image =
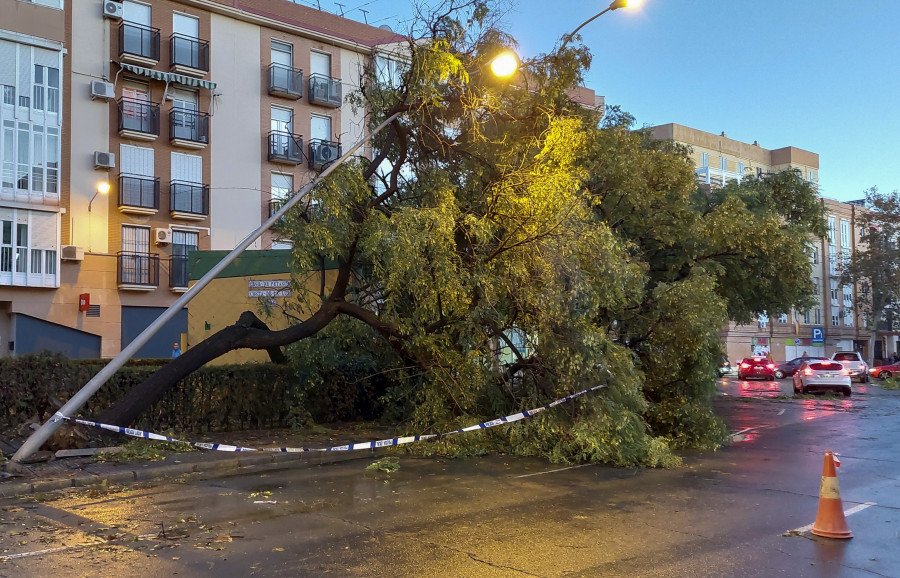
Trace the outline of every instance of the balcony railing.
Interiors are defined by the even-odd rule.
[[[309,90],[308,99],[310,103],[333,107],[340,107],[342,100],[342,92],[340,79],[321,74],[313,74],[309,76]]]
[[[315,170],[321,169],[341,156],[341,147],[339,142],[328,141],[320,139],[315,139],[309,141],[308,161],[309,167]]]
[[[119,200],[118,207],[121,212],[131,212],[143,214],[152,214],[159,210],[159,178],[124,174],[119,175]]]
[[[198,71],[205,73],[209,72],[209,42],[177,33],[172,35],[170,39],[171,69],[177,72],[181,71],[185,72]]]
[[[160,29],[127,21],[123,21],[119,27],[119,51],[120,59],[127,60],[135,60],[142,63],[157,64],[160,58]]]
[[[160,107],[156,103],[123,97],[118,100],[118,132],[137,138],[154,139],[159,136],[160,125]]]
[[[193,216],[204,217],[209,214],[209,185],[193,183],[181,181],[172,181],[170,185],[170,209],[172,213],[178,213],[183,214],[187,217]]]
[[[279,96],[296,100],[302,98],[302,89],[303,75],[302,70],[281,64],[274,63],[269,66],[269,79],[268,92],[270,95]]]
[[[188,257],[183,255],[174,255],[170,258],[169,277],[169,288],[184,288],[188,287]]]
[[[154,287],[158,286],[159,262],[159,254],[128,252],[118,252],[117,257],[117,276],[119,285]]]
[[[286,132],[276,131],[271,131],[268,135],[268,161],[298,165],[303,162],[303,150],[302,136]]]
[[[202,148],[209,142],[209,114],[181,108],[172,108],[169,114],[169,134],[170,142],[194,148]]]

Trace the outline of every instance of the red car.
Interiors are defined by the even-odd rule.
[[[892,364],[874,367],[868,370],[869,375],[873,378],[887,379],[895,375],[900,375],[900,362]]]
[[[750,357],[742,360],[738,367],[738,379],[762,378],[768,380],[775,380],[775,363],[764,357]]]

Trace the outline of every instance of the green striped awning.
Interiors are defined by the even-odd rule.
[[[214,82],[196,78],[180,74],[160,71],[143,67],[133,65],[128,63],[120,62],[119,65],[122,69],[139,75],[166,82],[173,82],[192,87],[208,89],[212,91],[218,85]]]

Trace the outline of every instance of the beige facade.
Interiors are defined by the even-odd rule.
[[[743,325],[730,324],[720,332],[730,360],[735,360],[755,354],[769,354],[777,361],[789,360],[804,354],[829,356],[835,351],[860,350],[867,359],[879,352],[870,352],[865,322],[854,305],[857,301],[857,287],[840,285],[841,264],[848,261],[860,240],[858,218],[865,209],[861,204],[843,202],[821,197],[829,229],[828,238],[810,240],[809,253],[811,272],[817,303],[807,311],[794,311],[781,315],[761,315],[755,324]],[[818,188],[819,159],[818,154],[793,147],[786,147],[772,150],[730,139],[724,134],[717,135],[676,124],[667,124],[650,128],[655,138],[675,141],[689,146],[696,166],[695,173],[700,184],[719,186],[728,181],[739,180],[747,176],[794,169]],[[877,350],[889,354],[897,351],[896,337],[884,336]]]
[[[381,46],[399,41],[396,34],[284,0],[171,0],[121,2],[119,14],[105,14],[101,0],[0,0],[0,122],[7,122],[6,141],[0,126],[0,160],[11,160],[0,194],[0,269],[0,357],[71,342],[88,344],[61,349],[74,356],[114,356],[147,323],[136,318],[159,313],[187,289],[186,255],[189,250],[231,249],[269,217],[273,202],[289,196],[313,179],[322,166],[309,164],[310,140],[320,144],[318,154],[333,161],[340,146],[355,144],[365,130],[364,111],[353,111],[342,99],[359,85],[361,70]],[[188,330],[186,313],[161,339],[153,356],[166,355],[173,339],[183,339]],[[267,232],[250,249],[288,246]],[[16,157],[20,137],[35,152],[33,158]],[[101,181],[112,185],[108,195],[97,194]],[[317,72],[316,99],[311,92],[310,75]],[[89,295],[90,309],[80,310],[81,295]]]

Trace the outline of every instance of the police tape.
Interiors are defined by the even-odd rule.
[[[202,449],[231,452],[277,452],[286,453],[352,451],[396,446],[456,434],[494,427],[500,425],[515,422],[534,415],[583,395],[606,387],[606,385],[599,385],[571,394],[540,407],[441,434],[431,434],[401,437],[322,448],[294,448],[290,447],[270,448],[254,448],[224,444],[186,441],[156,433],[69,417],[57,412],[49,422],[65,421],[91,427],[94,427],[130,436],[153,440],[181,443]]]

